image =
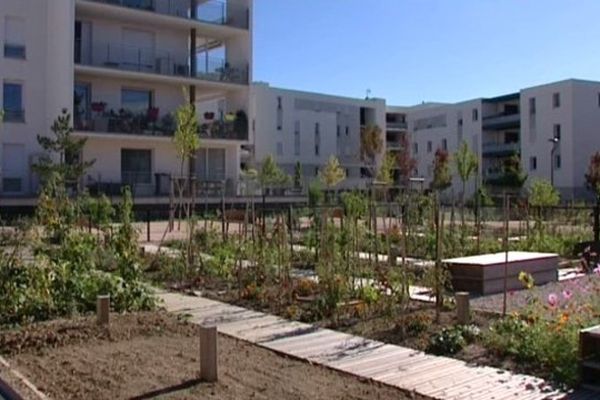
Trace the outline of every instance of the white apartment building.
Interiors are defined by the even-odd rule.
[[[96,161],[82,183],[91,190],[117,194],[123,184],[132,185],[137,196],[165,196],[169,189],[167,175],[181,175],[180,163],[172,143],[175,109],[188,100],[198,106],[202,147],[192,165],[184,165],[184,174],[195,173],[204,181],[225,181],[229,191],[234,193],[239,175],[241,147],[248,142],[249,83],[252,79],[252,0],[3,0],[0,9],[0,38],[3,48],[0,58],[1,102],[5,115],[0,131],[1,192],[3,197],[32,197],[39,190],[39,183],[31,167],[41,152],[35,135],[49,135],[52,122],[65,107],[73,117],[76,136],[88,138],[81,158]]]
[[[260,164],[268,155],[272,155],[283,170],[293,177],[297,161],[301,163],[304,186],[317,178],[318,172],[326,163],[331,155],[335,155],[346,170],[347,179],[341,184],[339,188],[364,188],[369,180],[367,166],[360,158],[361,129],[369,125],[377,125],[385,135],[386,117],[386,108],[385,101],[381,99],[358,99],[276,88],[272,87],[265,83],[256,83],[251,86],[250,116],[251,124],[250,136],[253,146],[251,156],[256,164]]]
[[[451,154],[456,152],[460,143],[464,140],[478,156],[480,167],[477,178],[472,179],[467,188],[468,196],[473,193],[477,184],[483,184],[492,191],[498,188],[496,181],[502,176],[506,159],[518,154],[524,174],[528,175],[527,186],[536,178],[552,181],[561,194],[564,201],[589,197],[590,193],[585,187],[585,176],[591,155],[600,149],[600,135],[596,132],[600,122],[600,82],[595,82],[572,79],[524,89],[518,92],[493,98],[481,98],[453,104],[424,104],[406,109],[408,129],[412,144],[412,155],[417,161],[415,175],[424,178],[426,187],[433,179],[433,160],[436,149],[443,148]],[[461,188],[460,179],[455,175],[453,185],[446,193],[459,195]]]

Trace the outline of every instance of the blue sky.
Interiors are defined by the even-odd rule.
[[[279,0],[255,0],[254,27],[254,80],[268,82],[274,86],[363,98],[369,88],[373,96],[386,98],[392,105],[409,105],[427,101],[458,101],[472,98],[501,95],[529,86],[569,78],[600,80],[600,0]]]

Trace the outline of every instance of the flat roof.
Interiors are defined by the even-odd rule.
[[[487,254],[449,259],[442,260],[442,262],[451,264],[476,265],[495,265],[505,263],[506,252],[500,252],[498,253]],[[539,259],[559,257],[559,255],[555,253],[521,252],[523,251],[508,251],[508,262],[529,261]]]

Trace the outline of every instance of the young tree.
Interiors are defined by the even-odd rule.
[[[471,177],[477,172],[478,166],[478,159],[476,154],[470,150],[466,142],[464,140],[455,154],[454,159],[457,171],[462,183],[461,198],[461,222],[463,226],[465,225],[464,214],[466,187],[467,183]]]
[[[431,189],[435,190],[439,192],[444,190],[450,186],[452,182],[452,178],[450,169],[449,165],[450,159],[449,155],[447,151],[440,148],[439,147],[436,151],[433,163],[433,179],[430,185]]]
[[[375,175],[375,171],[377,158],[381,153],[383,149],[383,137],[381,128],[376,125],[370,125],[362,129],[361,134],[360,154],[362,159],[368,166],[372,179]]]
[[[38,135],[37,140],[39,144],[45,152],[38,162],[33,165],[33,170],[37,172],[43,182],[48,181],[51,176],[56,176],[56,180],[62,184],[71,184],[75,183],[78,187],[81,179],[89,168],[94,164],[95,160],[83,162],[81,159],[81,153],[86,143],[87,139],[83,138],[74,138],[72,134],[74,130],[71,121],[71,116],[67,109],[63,109],[61,113],[53,123],[51,129],[55,137],[51,137]]]
[[[592,155],[588,168],[588,172],[585,174],[585,178],[588,189],[594,192],[596,199],[597,203],[600,203],[600,151],[598,151]]]
[[[264,193],[266,189],[269,189],[275,186],[281,186],[285,185],[289,183],[289,177],[277,164],[274,159],[272,155],[269,155],[263,160],[260,171],[258,175],[258,180],[261,185]]]
[[[499,186],[515,190],[522,188],[524,184],[527,179],[527,175],[523,171],[521,165],[519,154],[514,154],[508,158],[504,161],[503,172],[502,177],[497,180],[496,183]]]
[[[541,179],[537,179],[533,181],[529,191],[528,201],[531,206],[538,207],[549,207],[558,205],[560,201],[560,195],[558,191],[553,187],[549,181]]]
[[[409,137],[406,133],[400,136],[400,151],[396,152],[396,165],[398,169],[400,177],[400,183],[404,185],[408,184],[409,180],[413,173],[417,164],[417,160],[411,156],[410,142]]]
[[[345,171],[341,166],[336,156],[331,155],[327,163],[319,172],[319,177],[320,181],[324,184],[327,189],[332,189],[344,180],[346,179],[346,175]]]
[[[178,156],[180,160],[180,176],[184,177],[184,164],[194,157],[201,145],[198,130],[198,119],[196,114],[196,110],[193,104],[188,103],[180,106],[176,112],[176,130],[172,139]]]
[[[397,157],[393,154],[388,152],[383,159],[379,169],[377,175],[376,179],[378,183],[387,186],[391,186],[394,182],[394,169],[397,165]]]

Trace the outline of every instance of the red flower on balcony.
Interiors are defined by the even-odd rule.
[[[106,103],[104,102],[93,102],[92,104],[91,102],[91,107],[92,111],[100,113],[104,112],[106,107]]]
[[[155,122],[158,120],[159,114],[159,108],[154,107],[150,107],[152,108],[149,108],[147,113],[147,117],[150,122]]]

